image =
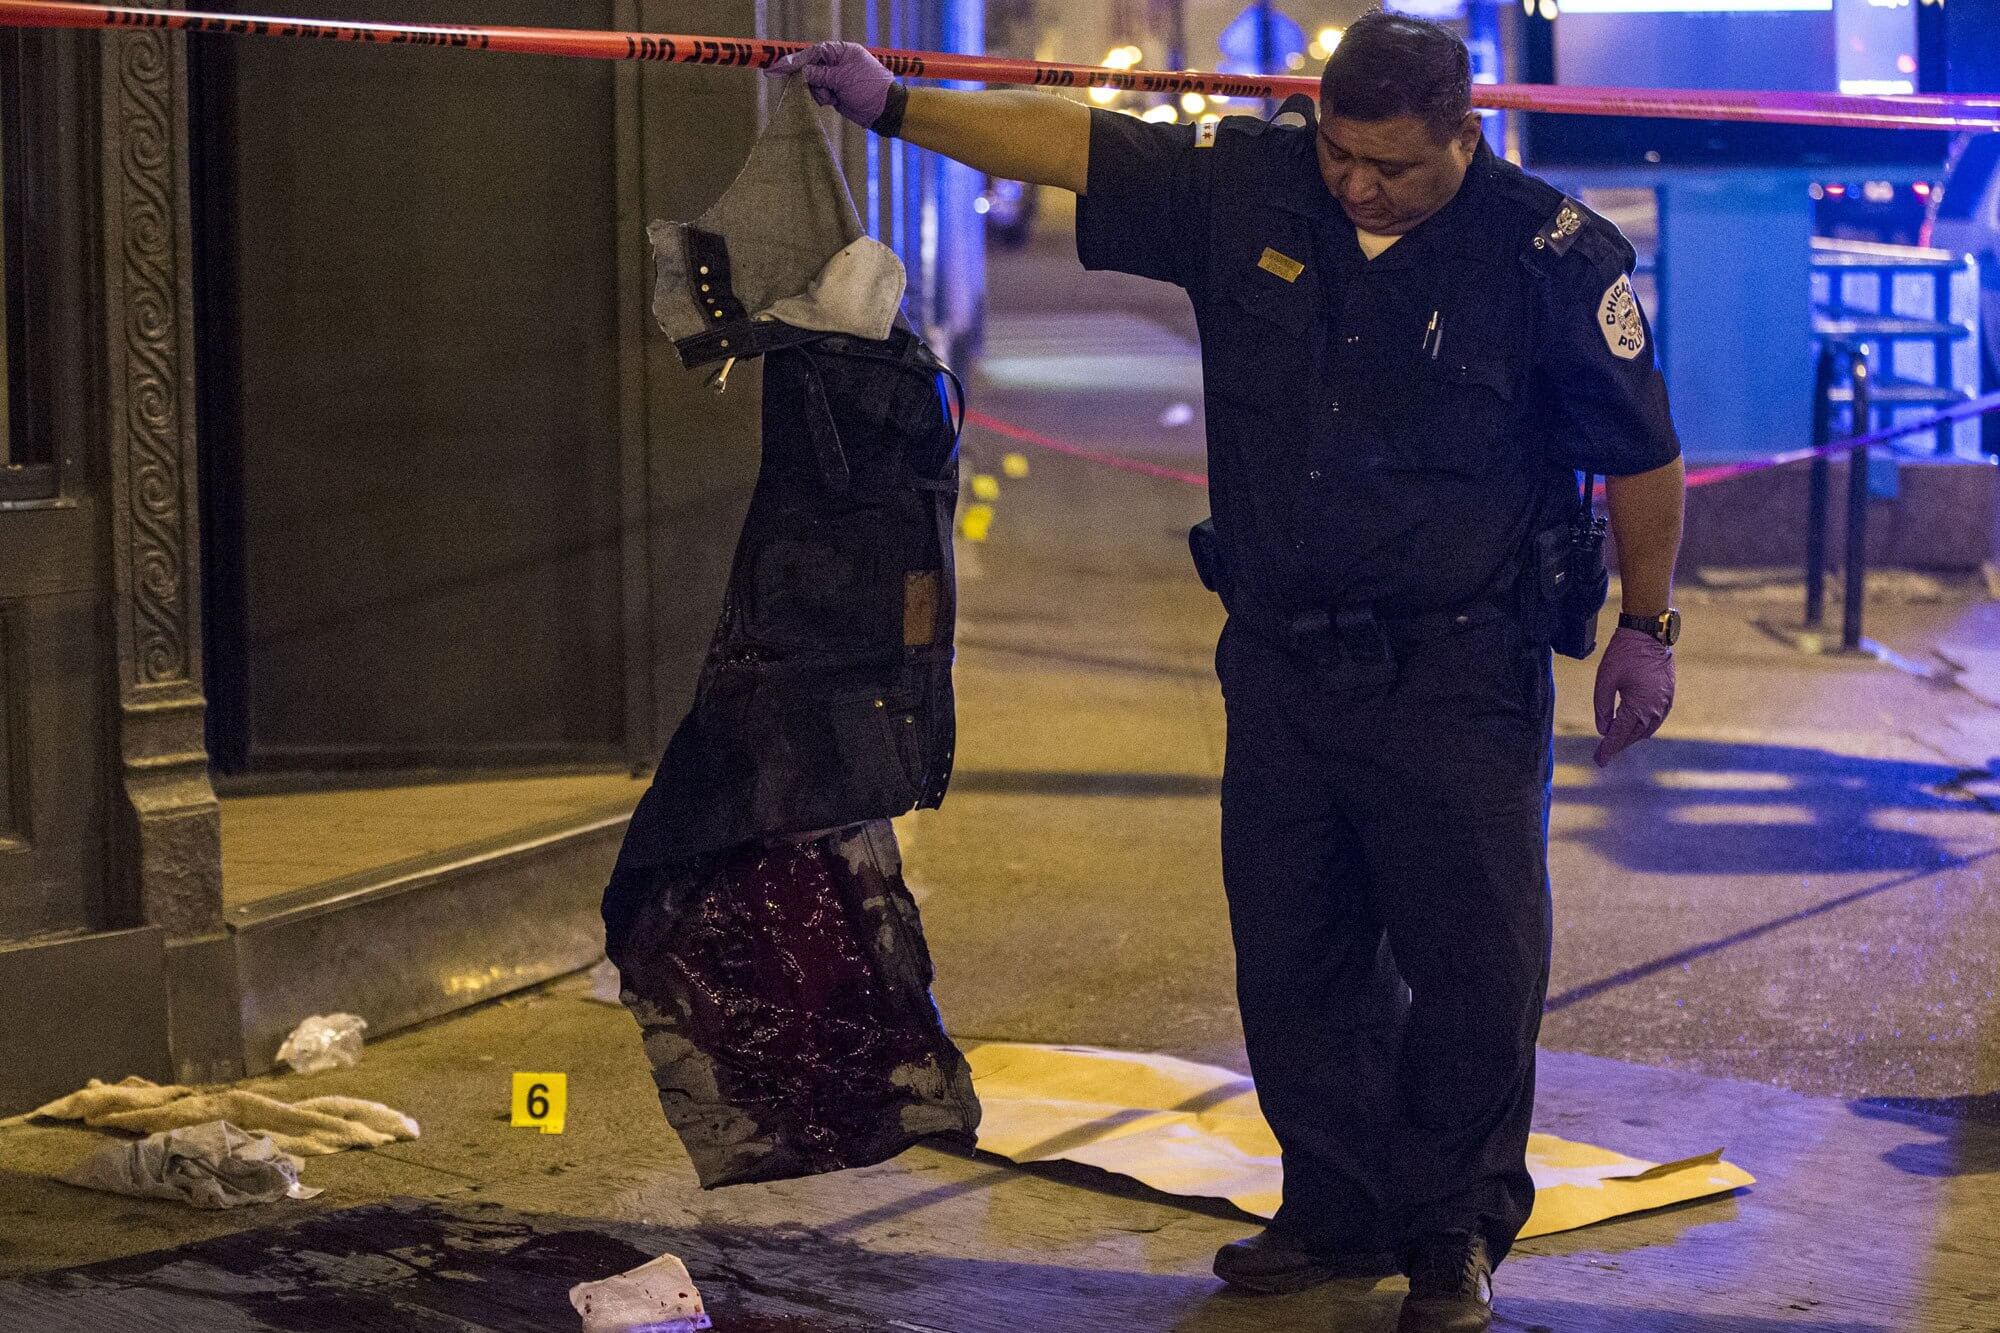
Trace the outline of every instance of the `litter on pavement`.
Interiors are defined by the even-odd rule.
[[[290,1103],[247,1090],[203,1091],[183,1085],[158,1085],[134,1075],[112,1085],[93,1079],[84,1089],[36,1109],[30,1117],[82,1122],[89,1127],[152,1134],[225,1120],[246,1132],[268,1134],[278,1150],[302,1156],[325,1155],[353,1148],[372,1148],[420,1137],[418,1121],[379,1102],[341,1096],[321,1096]]]
[[[251,1135],[223,1120],[155,1133],[139,1141],[112,1145],[84,1159],[59,1179],[86,1188],[145,1198],[178,1199],[198,1208],[217,1209],[272,1202],[283,1198],[310,1199],[323,1191],[300,1184],[300,1159],[279,1149],[269,1135]]]
[[[309,1074],[356,1065],[360,1060],[366,1021],[358,1016],[344,1013],[314,1015],[303,1020],[284,1040],[277,1053],[277,1061],[290,1065],[295,1073]]]
[[[600,1281],[578,1284],[570,1290],[570,1301],[582,1318],[584,1333],[695,1333],[712,1328],[701,1297],[682,1260],[667,1253],[635,1269]]]
[[[588,990],[586,998],[604,1004],[617,1007],[622,1005],[622,981],[616,965],[607,957],[599,961],[586,975]]]

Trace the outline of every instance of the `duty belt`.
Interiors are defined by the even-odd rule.
[[[1385,617],[1366,606],[1307,611],[1292,617],[1286,627],[1290,649],[1318,659],[1361,668],[1378,665],[1392,666],[1391,645],[1434,639],[1506,617],[1507,611],[1493,602],[1477,602],[1451,610]]]

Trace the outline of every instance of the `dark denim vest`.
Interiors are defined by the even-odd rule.
[[[954,744],[952,527],[958,486],[956,440],[939,363],[917,336],[900,327],[880,343],[832,333],[767,354],[763,378],[763,462],[733,564],[721,618],[690,711],[677,730],[627,833],[619,870],[672,863],[753,839],[826,829],[940,803],[948,780]]]
[[[899,318],[883,339],[808,329],[753,315],[745,303],[789,294],[795,272],[773,286],[772,265],[797,262],[801,251],[831,256],[859,234],[859,226],[802,93],[788,95],[745,175],[701,221],[685,227],[655,227],[664,283],[655,310],[679,330],[692,327],[674,303],[690,300],[703,321],[674,344],[690,368],[762,356],[762,463],[734,559],[720,620],[695,694],[627,831],[617,873],[673,864],[757,839],[825,830],[940,803],[948,780],[954,746],[952,532],[957,493],[957,427],[946,387],[950,372]],[[770,206],[796,181],[797,208]]]

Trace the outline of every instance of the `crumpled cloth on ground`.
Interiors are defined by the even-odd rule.
[[[933,974],[915,903],[904,884],[893,829],[885,819],[799,840],[754,844],[646,874],[607,897],[607,950],[621,972],[624,1000],[639,1022],[665,1114],[680,1137],[704,1187],[786,1178],[875,1164],[932,1135],[971,1148],[980,1116],[968,1065],[945,1034],[929,990]]]
[[[270,1136],[249,1134],[224,1120],[156,1133],[136,1142],[113,1145],[87,1158],[60,1177],[66,1184],[138,1197],[182,1200],[198,1208],[218,1209],[270,1202],[285,1198],[310,1199],[323,1191],[299,1183],[301,1160],[278,1149]]]
[[[84,1089],[36,1109],[30,1116],[82,1122],[88,1126],[149,1134],[225,1120],[248,1132],[268,1134],[279,1151],[305,1156],[330,1154],[353,1148],[372,1148],[421,1137],[416,1120],[379,1102],[341,1096],[319,1096],[292,1103],[244,1090],[205,1092],[184,1085],[158,1085],[135,1075],[113,1085],[94,1079]]]
[[[667,1253],[633,1270],[603,1280],[575,1285],[568,1293],[573,1306],[582,1317],[584,1333],[697,1333],[714,1327],[703,1307],[702,1299],[683,1262],[678,1257]]]

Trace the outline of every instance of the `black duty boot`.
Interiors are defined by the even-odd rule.
[[[1399,1271],[1395,1259],[1389,1252],[1331,1252],[1308,1249],[1293,1237],[1274,1229],[1267,1229],[1251,1237],[1226,1244],[1219,1249],[1214,1259],[1214,1274],[1233,1287],[1258,1294],[1285,1294],[1338,1279],[1385,1277]]]
[[[1484,1333],[1491,1325],[1491,1266],[1484,1239],[1466,1232],[1446,1232],[1424,1238],[1409,1250],[1405,1263],[1410,1289],[1396,1326],[1396,1333]]]

